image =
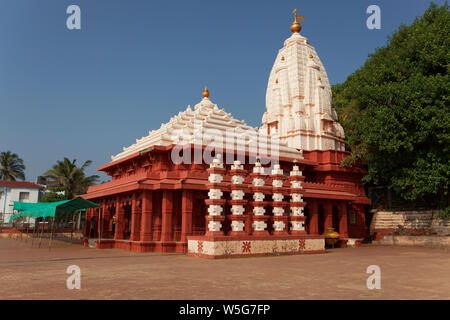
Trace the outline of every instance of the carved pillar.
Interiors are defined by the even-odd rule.
[[[273,235],[282,235],[287,234],[287,216],[285,216],[285,212],[284,208],[287,204],[283,200],[284,197],[282,193],[284,189],[283,188],[283,184],[284,174],[279,164],[275,164],[272,173],[272,185],[273,193],[272,197],[273,201],[272,205],[273,207]]]
[[[183,242],[187,242],[187,236],[192,235],[192,224],[193,202],[193,191],[189,190],[183,190],[182,193],[182,220],[181,233],[181,237],[180,241]]]
[[[252,175],[253,179],[251,189],[253,193],[253,214],[254,212],[253,221],[253,235],[268,235],[267,226],[267,221],[269,216],[265,215],[265,207],[268,203],[263,200],[265,196],[263,192],[264,188],[264,181],[263,176],[264,172],[259,159],[255,164]]]
[[[141,224],[140,241],[151,241],[152,239],[152,192],[147,190],[144,190],[142,196],[142,203]]]
[[[231,210],[232,214],[230,219],[232,220],[231,225],[232,230],[230,235],[241,235],[245,234],[244,228],[245,226],[246,215],[244,213],[245,210],[244,205],[248,202],[244,198],[245,194],[243,190],[244,186],[243,184],[244,180],[244,176],[246,172],[243,168],[243,166],[240,161],[234,161],[234,163],[231,167],[230,174],[232,175],[231,180],[231,200],[228,201],[232,205]]]
[[[84,230],[83,232],[85,237],[90,237],[90,216],[91,208],[87,208],[86,210],[85,208],[85,219]]]
[[[161,212],[162,216],[161,239],[161,241],[173,241],[172,215],[173,215],[173,190],[163,190],[162,208]]]
[[[319,232],[319,219],[318,208],[318,204],[316,200],[310,200],[312,201],[308,201],[309,213],[310,217],[309,222],[309,230],[310,234],[318,234]]]
[[[130,240],[133,241],[139,241],[140,239],[140,228],[139,224],[140,220],[140,214],[138,206],[138,202],[136,192],[134,192],[132,196],[131,215],[131,231]]]
[[[115,205],[116,215],[117,219],[114,238],[116,240],[124,239],[124,213],[124,209],[122,204],[118,198],[117,199]]]
[[[347,213],[347,205],[346,201],[340,201],[339,206],[339,232],[340,236],[344,238],[348,238],[348,232]]]
[[[222,214],[223,210],[223,206],[227,200],[221,198],[223,194],[221,190],[221,183],[223,179],[223,173],[226,171],[223,167],[223,165],[220,160],[221,158],[219,154],[212,162],[207,170],[209,174],[209,182],[206,187],[210,189],[208,194],[210,198],[205,200],[206,205],[208,205],[208,212],[209,214],[206,218],[207,224],[206,231],[206,235],[223,235],[223,231],[221,231],[222,225],[222,221],[224,221],[224,217]]]
[[[305,178],[294,160],[294,165],[292,170],[290,173],[289,180],[291,184],[290,193],[291,191],[291,203],[290,201],[291,213],[290,219],[291,225],[291,234],[304,234],[306,233],[304,225],[306,218],[304,215],[304,209],[305,203],[302,198],[302,182]]]
[[[107,238],[110,234],[109,230],[109,226],[110,214],[106,204],[106,202],[107,201],[103,200],[101,206],[101,214],[102,212],[101,219],[101,224],[102,232],[101,237],[103,238]]]
[[[323,207],[324,209],[324,232],[328,231],[327,230],[327,228],[331,228],[333,226],[332,217],[332,204],[331,200],[326,200]]]

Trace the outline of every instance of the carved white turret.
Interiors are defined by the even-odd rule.
[[[265,204],[264,199],[265,195],[262,191],[262,187],[264,186],[264,178],[263,180],[264,169],[261,165],[259,159],[255,164],[252,175],[253,177],[252,185],[253,195],[253,215],[254,213],[253,222],[253,234],[266,234],[267,223],[266,221],[268,217],[265,214]]]
[[[209,199],[205,201],[208,206],[208,211],[209,215],[207,218],[208,222],[208,226],[207,234],[223,234],[221,230],[222,226],[222,221],[225,219],[222,215],[223,209],[224,199],[222,199],[223,193],[220,188],[220,184],[223,180],[223,174],[225,170],[221,161],[221,155],[217,155],[215,159],[211,162],[210,167],[208,170],[209,174],[209,178],[208,179],[210,188],[208,193]]]
[[[304,225],[306,218],[304,215],[304,208],[305,204],[302,197],[302,186],[301,184],[304,179],[304,177],[297,164],[294,164],[292,171],[290,173],[289,179],[291,186],[290,185],[291,197],[290,206],[291,212],[290,216],[291,224],[291,234],[305,234],[305,229]],[[296,161],[293,162],[296,163]]]
[[[244,214],[245,210],[244,205],[247,202],[244,199],[245,194],[243,190],[244,175],[244,170],[243,166],[240,161],[235,161],[231,167],[230,174],[232,174],[231,181],[231,200],[230,202],[232,206],[231,209],[232,214],[231,219],[232,220],[231,225],[232,230],[231,235],[243,234],[245,225],[244,221],[245,219]]]
[[[286,218],[284,215],[284,210],[283,206],[284,204],[283,199],[284,197],[282,193],[283,180],[284,174],[282,169],[281,169],[279,164],[275,164],[272,173],[272,179],[273,193],[272,197],[273,201],[273,216],[274,214],[273,220],[274,220],[273,224],[274,234],[279,234],[286,233]]]
[[[314,47],[310,45],[309,40],[295,31],[284,43],[283,47],[279,51],[269,77],[266,94],[266,111],[263,116],[262,121],[263,125],[260,130],[270,135],[278,135],[281,141],[286,142],[289,147],[306,150],[344,150],[344,132],[342,127],[338,122],[336,111],[332,106],[332,94],[326,71]]]

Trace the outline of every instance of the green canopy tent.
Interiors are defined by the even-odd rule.
[[[34,203],[14,202],[14,210],[20,211],[16,214],[10,217],[10,221],[11,221],[17,218],[25,217],[38,218],[55,217],[57,213],[70,211],[74,211],[82,209],[91,208],[95,208],[100,207],[100,205],[84,199],[80,197],[78,197],[71,200],[67,200],[55,202],[41,203]]]
[[[15,219],[19,218],[28,217],[37,219],[38,218],[46,218],[48,217],[53,218],[53,227],[54,225],[54,220],[57,213],[67,212],[74,211],[81,211],[87,208],[96,208],[100,207],[100,205],[84,199],[80,197],[78,197],[71,200],[67,200],[55,202],[43,203],[34,203],[14,202],[14,210],[20,211],[16,214],[10,217],[10,223]],[[51,248],[51,242],[53,230],[49,241],[49,251]],[[43,229],[42,227],[41,236],[39,243],[39,248],[41,243]]]

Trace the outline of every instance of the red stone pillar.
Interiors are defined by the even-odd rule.
[[[344,238],[348,238],[348,232],[347,213],[347,204],[345,201],[341,201],[339,204],[339,232],[340,236]]]
[[[131,213],[131,231],[130,240],[133,241],[139,241],[140,239],[140,230],[139,226],[140,218],[138,210],[137,196],[135,191],[132,196]]]
[[[117,222],[116,222],[114,239],[117,240],[123,239],[124,237],[123,231],[124,227],[124,209],[122,205],[118,199],[117,198],[115,205],[115,211],[117,218]]]
[[[312,234],[317,234],[319,233],[319,229],[318,208],[318,203],[314,200],[309,200],[309,233]]]
[[[109,223],[110,217],[109,212],[107,208],[106,203],[104,200],[101,205],[101,222],[100,220],[101,228],[101,237],[104,238],[108,237],[109,233]]]
[[[323,207],[324,207],[324,232],[328,231],[327,230],[327,228],[333,227],[332,214],[332,203],[330,200],[326,200]]]
[[[84,232],[84,236],[86,237],[90,237],[90,213],[92,209],[91,208],[87,208],[85,211],[85,217]]]
[[[192,223],[193,201],[193,191],[189,190],[183,190],[182,193],[182,220],[181,233],[181,237],[180,241],[183,242],[187,242],[187,238],[186,237],[192,234]]]
[[[152,214],[153,210],[152,205],[152,192],[145,190],[143,193],[142,199],[141,228],[140,237],[140,241],[151,241],[152,239]]]
[[[100,222],[102,222],[98,219],[100,219],[101,209],[99,208],[94,208],[94,213],[95,229],[94,233],[96,238],[100,237],[99,236],[100,230]]]
[[[162,243],[164,241],[172,241],[173,239],[172,223],[173,195],[173,191],[171,190],[163,190],[162,208],[161,212],[162,216],[161,239]]]
[[[245,213],[246,216],[245,225],[244,229],[247,235],[251,235],[253,231],[253,209],[252,202],[250,201],[248,201],[246,206],[245,207],[246,210]]]
[[[367,228],[365,224],[365,214],[364,205],[359,204],[354,206],[356,209],[356,226],[354,227],[356,232],[355,236],[360,237],[366,237],[367,235]]]

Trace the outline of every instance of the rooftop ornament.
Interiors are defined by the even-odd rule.
[[[208,89],[206,85],[205,88],[202,94],[204,98],[208,98],[210,94]]]
[[[297,15],[297,10],[296,7],[293,11],[294,17],[294,21],[291,26],[290,29],[293,33],[299,33],[302,28],[298,21],[297,20],[305,22],[304,17],[305,16],[301,16]]]

